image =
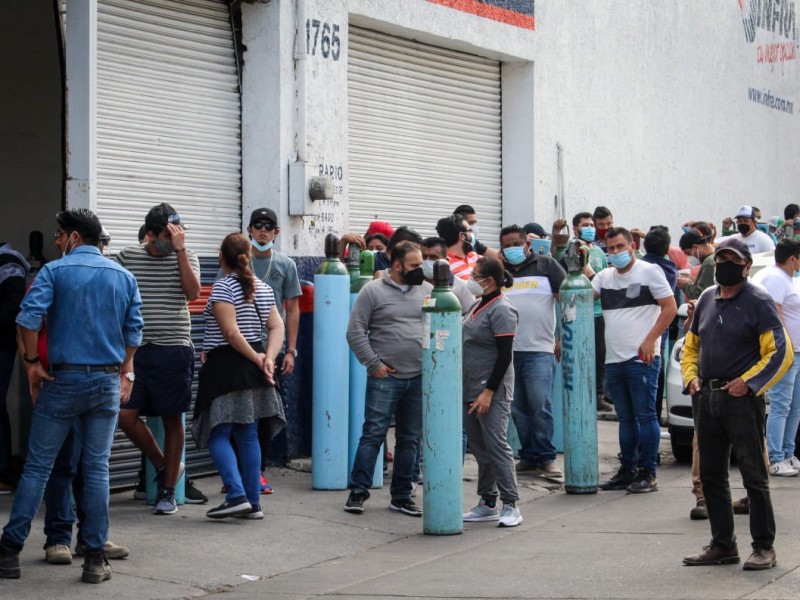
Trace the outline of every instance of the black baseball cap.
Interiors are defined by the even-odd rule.
[[[250,218],[249,227],[259,221],[266,220],[270,221],[277,226],[278,224],[278,219],[275,211],[269,208],[258,208],[253,211]]]
[[[688,250],[697,244],[701,244],[707,241],[705,237],[699,232],[696,230],[692,229],[683,234],[680,239],[679,244],[680,249]]]
[[[162,203],[150,209],[145,218],[145,227],[146,231],[160,231],[167,228],[167,224],[171,224],[185,228],[181,223],[180,216],[170,204]]]
[[[734,236],[732,236],[719,243],[715,252],[715,256],[725,251],[730,251],[748,262],[752,262],[752,256],[746,243],[739,238]]]

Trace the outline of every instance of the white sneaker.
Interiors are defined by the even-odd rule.
[[[505,504],[499,518],[498,527],[515,527],[524,521],[520,511],[515,504]]]
[[[474,522],[497,521],[500,517],[500,511],[496,506],[492,508],[486,505],[485,501],[481,500],[478,505],[477,505],[468,512],[463,515],[463,522]]]
[[[792,468],[788,462],[784,460],[770,464],[769,471],[770,475],[774,476],[785,477],[793,477],[798,475],[798,471]]]
[[[799,472],[800,472],[800,460],[796,456],[792,456],[791,458],[786,461],[789,465],[790,467]]]

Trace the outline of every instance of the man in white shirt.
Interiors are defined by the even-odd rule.
[[[744,205],[739,207],[735,216],[736,225],[739,233],[727,237],[733,237],[741,239],[745,243],[752,254],[767,252],[771,252],[775,250],[775,243],[769,235],[757,229],[755,212],[752,206]],[[721,241],[727,238],[722,238],[716,241]]]

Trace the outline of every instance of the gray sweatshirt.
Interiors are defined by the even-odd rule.
[[[395,370],[394,377],[405,379],[420,375],[422,370],[422,307],[433,286],[425,282],[419,286],[411,286],[405,292],[384,272],[383,277],[367,284],[359,293],[352,310],[347,331],[347,339],[350,347],[360,362],[366,366],[369,374],[382,362]]]

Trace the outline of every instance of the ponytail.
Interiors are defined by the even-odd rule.
[[[498,288],[510,287],[513,283],[513,276],[509,271],[505,270],[503,264],[497,259],[484,256],[479,259],[475,264],[480,266],[479,272],[485,277],[493,279]]]
[[[247,303],[253,302],[255,291],[255,278],[250,268],[250,244],[246,237],[240,233],[231,233],[226,236],[223,241],[221,247],[221,252],[223,260],[228,267],[236,274],[242,287],[244,298]]]

